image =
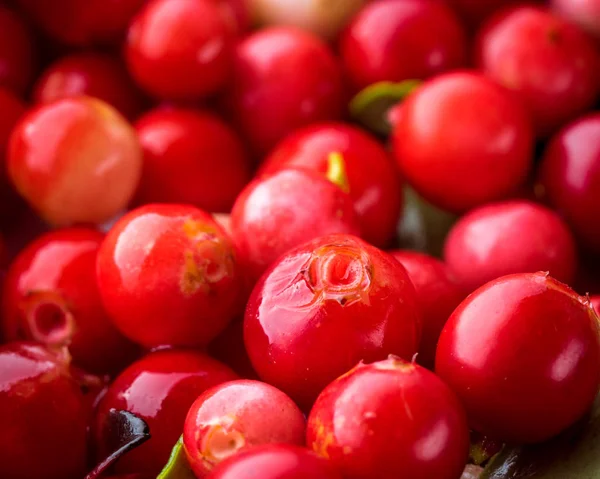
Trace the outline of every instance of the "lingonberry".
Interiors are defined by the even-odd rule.
[[[116,373],[134,358],[137,348],[123,337],[112,324],[102,305],[95,278],[96,257],[104,235],[94,229],[74,228],[47,232],[25,248],[11,265],[4,282],[2,308],[2,329],[7,340],[32,339],[46,344],[50,347],[68,346],[75,365],[96,374]]]
[[[183,443],[188,460],[197,477],[204,477],[219,463],[242,449],[263,444],[294,444],[300,446],[304,444],[306,420],[303,414],[289,397],[274,387],[262,382],[249,380],[238,380],[221,384],[206,391],[198,397],[189,410],[183,430]]]
[[[571,425],[589,410],[600,386],[600,339],[599,320],[588,300],[580,296],[545,273],[525,273],[502,277],[487,284],[470,295],[452,314],[440,336],[436,357],[436,372],[457,393],[464,405],[472,428],[497,440],[513,443],[534,443],[549,439]]]
[[[272,27],[251,34],[238,44],[234,57],[234,66],[229,90],[225,94],[224,100],[233,122],[237,125],[257,154],[265,154],[278,142],[294,130],[318,121],[336,120],[342,115],[344,94],[341,70],[331,50],[315,36],[303,31],[288,27]]]
[[[227,21],[232,27],[235,33],[242,36],[250,27],[251,20],[250,3],[246,0],[216,0],[222,11]]]
[[[328,162],[332,154],[339,154],[344,161],[348,182],[348,192],[353,201],[361,225],[361,236],[370,243],[379,247],[386,247],[395,234],[397,223],[401,213],[402,204],[401,183],[397,170],[389,153],[381,146],[377,140],[362,130],[346,124],[330,122],[312,125],[301,129],[293,133],[280,142],[261,166],[261,173],[267,174],[292,166],[307,168],[326,174],[328,169]]]
[[[33,79],[36,55],[33,35],[24,21],[17,13],[1,4],[0,7],[0,86],[9,89],[18,94],[24,94]]]
[[[492,18],[479,35],[476,48],[477,63],[487,76],[515,92],[527,107],[533,119],[536,132],[540,137],[546,137],[583,112],[592,107],[600,92],[599,72],[600,68],[600,59],[592,41],[575,26],[564,21],[546,10],[533,6],[520,6]]]
[[[315,238],[335,233],[360,234],[360,228],[351,197],[341,187],[316,172],[301,168],[289,168],[277,172],[269,176],[258,178],[252,182],[245,188],[237,199],[232,210],[231,219],[232,236],[235,242],[240,260],[250,278],[255,280],[278,258],[292,248]],[[342,171],[342,182],[345,175]]]
[[[466,462],[469,448],[469,434],[465,414],[458,399],[451,389],[430,371],[396,357],[391,357],[386,360],[368,364],[361,363],[329,385],[320,395],[310,413],[307,431],[307,443],[315,452],[328,459],[349,479],[388,479],[398,477],[409,477],[413,479],[460,479]]]
[[[439,336],[448,318],[465,296],[458,284],[452,276],[448,268],[442,261],[423,253],[405,250],[396,250],[389,253],[404,266],[416,290],[421,309],[423,327],[421,341],[419,349],[418,362],[428,367],[432,367],[434,363],[436,347]]]
[[[600,295],[590,296],[590,302],[597,314],[600,314]]]
[[[340,45],[344,66],[349,77],[355,88],[359,89],[380,81],[400,81],[408,79],[424,79],[444,71],[461,67],[466,63],[467,55],[466,35],[459,21],[451,10],[441,2],[414,0],[379,0],[368,4],[354,17],[342,36]]]
[[[473,210],[463,217],[454,225],[446,239],[444,250],[444,259],[451,273],[464,290],[469,293],[486,283],[502,276],[515,273],[533,273],[539,271],[547,271],[559,281],[570,284],[574,280],[577,266],[577,255],[575,241],[566,223],[554,211],[530,201],[514,200],[488,204]]]
[[[234,33],[218,5],[214,0],[151,0],[134,19],[129,28],[125,49],[127,64],[132,75],[142,88],[155,97],[174,100],[195,100],[217,92],[224,86],[230,75],[234,37]]]
[[[116,471],[120,473],[144,472],[150,474],[157,474],[167,462],[170,453],[177,440],[181,436],[187,411],[198,396],[206,390],[221,383],[237,379],[236,374],[226,366],[202,353],[193,351],[161,350],[149,354],[131,365],[120,374],[110,386],[101,400],[97,410],[95,421],[96,453],[100,458],[106,455],[101,446],[101,440],[105,418],[111,408],[130,411],[144,420],[148,424],[152,438],[142,445],[122,457],[116,465]]]
[[[255,447],[238,453],[219,464],[206,479],[342,479],[340,473],[326,460],[303,448],[297,446],[285,444],[270,444]]]
[[[600,224],[590,219],[595,217],[597,206],[600,201],[600,113],[594,113],[577,120],[568,125],[553,138],[546,148],[540,168],[540,182],[542,194],[564,215],[578,239],[588,248],[600,254]]]
[[[64,98],[82,95],[95,97],[111,105],[127,118],[133,119],[143,109],[143,101],[137,89],[128,75],[125,69],[118,60],[106,54],[84,52],[72,54],[64,57],[51,64],[41,75],[36,82],[32,95],[35,103],[49,103]]]
[[[455,72],[438,76],[426,83],[408,97],[402,108],[401,120],[396,123],[393,134],[394,149],[397,161],[406,178],[420,194],[435,205],[454,212],[461,212],[493,200],[501,199],[515,191],[525,180],[531,167],[533,136],[528,116],[520,104],[506,91],[475,72]]]
[[[83,96],[59,100],[30,110],[15,127],[11,136],[7,160],[8,172],[15,187],[44,219],[55,225],[66,225],[76,223],[100,223],[109,219],[126,207],[135,191],[142,169],[142,153],[134,130],[118,112],[102,101]]]
[[[554,11],[559,15],[569,21],[576,24],[582,29],[600,41],[600,1],[596,0],[551,0],[550,3]]]
[[[0,347],[0,422],[2,429],[0,436],[0,477],[8,479],[55,479],[80,478],[84,476],[87,456],[87,430],[89,419],[89,410],[80,387],[70,374],[68,364],[60,357],[33,343],[13,342]]]
[[[276,262],[263,276],[255,287],[247,307],[245,317],[245,344],[255,370],[263,380],[280,388],[304,407],[309,407],[320,392],[327,384],[362,360],[373,361],[385,358],[389,353],[410,358],[417,352],[421,334],[421,322],[415,290],[405,270],[393,257],[353,236],[345,235],[333,235],[309,242],[291,251]]]
[[[136,197],[136,203],[143,204],[157,202],[180,203],[191,204],[211,212],[229,212],[237,196],[250,179],[250,160],[244,151],[244,147],[234,131],[220,119],[209,113],[196,110],[177,108],[159,108],[151,111],[142,116],[135,125],[144,153],[144,164],[142,176]]]
[[[233,246],[225,232],[207,213],[188,205],[152,204],[133,210],[120,219],[107,235],[100,249],[97,260],[98,284],[103,301],[115,325],[129,338],[147,347],[166,345],[183,346],[201,346],[207,344],[222,331],[239,310],[239,297],[241,281]]]

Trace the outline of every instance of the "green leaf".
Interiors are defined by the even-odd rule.
[[[180,437],[173,449],[168,463],[156,479],[196,479],[195,475],[192,471],[186,456],[183,446],[183,438]]]

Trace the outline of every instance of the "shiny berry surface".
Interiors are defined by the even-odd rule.
[[[200,352],[171,350],[152,352],[131,365],[120,374],[111,385],[98,406],[95,421],[95,435],[97,445],[102,443],[103,424],[109,409],[127,410],[142,418],[149,426],[152,438],[147,442],[121,458],[117,464],[116,469],[118,473],[133,473],[142,472],[156,475],[166,463],[173,447],[181,435],[187,411],[198,396],[206,390],[221,383],[237,379],[236,375],[226,366]],[[100,458],[105,456],[105,452],[98,446],[95,451]]]
[[[362,360],[373,361],[395,354],[409,359],[417,352],[421,334],[421,318],[415,290],[405,270],[394,258],[357,238],[346,235],[334,235],[306,243],[282,257],[265,273],[256,286],[249,301],[245,316],[245,344],[254,368],[262,379],[280,388],[304,407],[309,407],[320,392],[327,384]]]
[[[15,187],[41,217],[50,223],[59,226],[81,223],[97,224],[109,219],[126,207],[134,193],[141,173],[142,163],[142,152],[132,127],[117,111],[102,101],[88,97],[65,99],[31,109],[20,121],[12,132],[7,159],[8,172]]]
[[[98,285],[104,304],[114,323],[127,337],[147,347],[166,345],[183,346],[202,346],[211,341],[239,311],[238,298],[241,282],[232,243],[226,234],[210,215],[192,206],[184,205],[152,204],[133,210],[120,219],[107,235],[98,255],[97,266]]]
[[[441,334],[436,355],[436,372],[458,395],[465,407],[472,428],[497,440],[513,443],[535,443],[551,438],[573,424],[589,410],[600,386],[600,335],[598,317],[587,299],[579,296],[567,287],[544,273],[508,275],[487,284],[469,296],[453,313]]]
[[[319,396],[309,416],[307,432],[307,443],[315,452],[331,461],[347,479],[390,479],[396,477],[409,477],[416,479],[459,479],[464,469],[469,447],[469,435],[465,414],[456,395],[435,375],[422,367],[395,357],[369,364],[362,363],[330,384]]]
[[[587,32],[600,42],[600,1],[596,0],[551,0],[550,4],[555,12],[560,16],[577,25],[583,30]]]
[[[354,208],[358,214],[363,238],[378,247],[385,247],[394,236],[402,205],[401,182],[392,158],[373,136],[355,127],[341,123],[328,122],[312,125],[298,130],[287,137],[274,149],[261,166],[261,173],[270,173],[292,166],[307,168],[326,174],[328,167],[328,160],[332,154],[340,154],[344,162],[348,183],[348,192],[354,203]]]
[[[467,50],[466,35],[459,21],[451,10],[441,2],[414,0],[377,0],[369,3],[356,15],[341,37],[341,54],[346,72],[355,87],[359,89],[380,81],[400,81],[410,79],[424,79],[444,71],[455,69],[465,65],[467,58]]]
[[[455,212],[462,212],[490,201],[504,198],[515,191],[525,180],[531,167],[533,137],[528,116],[520,104],[507,92],[479,74],[470,72],[458,72],[441,75],[427,82],[410,95],[403,105],[400,120],[396,123],[393,134],[393,143],[396,159],[402,172],[414,188],[426,199],[438,207]]]
[[[250,159],[241,141],[230,127],[217,117],[207,112],[180,108],[157,108],[146,113],[136,121],[135,127],[144,152],[144,164],[142,176],[135,200],[140,204],[158,202],[191,204],[211,212],[229,213],[236,197],[250,179]]]
[[[270,385],[258,381],[238,380],[218,385],[201,394],[191,407],[186,418],[183,433],[183,442],[186,454],[192,468],[197,477],[204,477],[222,461],[244,449],[264,444],[292,444],[300,446],[304,444],[306,421],[304,415],[287,395]]]
[[[35,67],[36,54],[33,34],[24,20],[18,13],[0,4],[0,86],[8,89],[18,94],[24,94],[32,81]]]

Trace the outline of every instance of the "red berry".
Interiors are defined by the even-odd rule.
[[[506,276],[487,284],[472,294],[457,308],[448,321],[440,337],[436,358],[436,371],[459,396],[466,408],[472,429],[499,440],[514,443],[535,443],[551,438],[581,418],[590,408],[600,386],[600,341],[599,320],[588,300],[579,296],[567,287],[544,273],[529,273]]]
[[[173,447],[181,435],[187,411],[198,396],[206,390],[223,382],[235,380],[237,376],[226,366],[200,352],[188,351],[166,350],[151,353],[131,365],[118,376],[108,389],[98,407],[95,424],[95,430],[97,441],[102,435],[103,424],[109,409],[128,410],[141,418],[148,424],[152,438],[139,447],[123,456],[116,465],[117,472],[124,473],[141,472],[151,474],[157,474],[167,462]],[[104,457],[107,453],[97,446],[97,457]]]
[[[477,63],[487,76],[517,93],[530,112],[538,136],[545,137],[593,106],[600,92],[600,58],[591,40],[574,26],[541,8],[525,6],[510,10],[492,19],[480,33],[476,48]]]
[[[283,444],[274,444],[254,447],[246,451],[241,452],[222,462],[206,479],[336,479],[342,479],[341,475],[325,460],[302,448],[296,446]]]
[[[11,265],[4,283],[2,327],[6,340],[31,339],[45,343],[49,346],[61,346],[68,345],[74,364],[88,371],[99,374],[117,372],[135,357],[138,349],[123,337],[111,323],[102,305],[95,278],[96,257],[103,237],[101,233],[91,229],[78,228],[54,231],[43,235],[24,249]]]
[[[124,68],[119,61],[108,55],[96,53],[77,53],[62,58],[51,64],[37,80],[32,96],[35,103],[50,103],[59,99],[82,95],[95,97],[111,105],[127,118],[134,118],[143,108],[142,98]]]
[[[261,173],[272,173],[286,167],[299,167],[308,168],[326,174],[328,167],[328,161],[332,153],[339,153],[344,161],[347,173],[349,194],[354,203],[354,207],[359,217],[361,228],[361,234],[368,242],[380,247],[386,246],[395,235],[397,223],[401,213],[402,205],[401,184],[397,170],[390,155],[377,140],[358,128],[340,123],[321,123],[303,128],[285,138],[272,152],[261,167]]]
[[[527,201],[516,200],[489,204],[473,210],[459,220],[451,230],[445,242],[444,257],[450,272],[468,294],[485,283],[506,275],[516,273],[533,273],[539,271],[548,271],[555,278],[562,282],[570,284],[574,280],[577,264],[577,254],[575,242],[569,228],[558,215],[546,207]]]
[[[247,379],[259,379],[256,373],[253,369],[245,347],[243,334],[244,328],[243,321],[239,318],[235,318],[227,327],[224,331],[211,342],[207,349],[210,356],[222,362],[227,365],[232,369],[241,377]]]
[[[600,295],[596,295],[591,297],[590,298],[590,302],[596,313],[596,314],[600,313]]]
[[[439,336],[448,318],[465,296],[447,267],[442,261],[428,255],[414,251],[402,250],[396,250],[389,253],[404,266],[415,288],[420,305],[423,319],[423,329],[419,351],[418,362],[430,368],[434,364],[436,347]]]
[[[525,181],[531,165],[533,136],[527,115],[521,106],[508,92],[476,73],[458,72],[442,75],[426,83],[407,98],[402,107],[401,120],[395,124],[393,140],[397,162],[407,179],[422,196],[437,206],[456,212],[462,212],[490,201],[504,198],[515,191]]]
[[[341,40],[341,52],[345,68],[354,86],[359,89],[380,81],[400,81],[410,79],[424,79],[445,71],[463,66],[467,59],[467,41],[465,32],[451,10],[441,2],[426,0],[379,0],[368,4],[356,15],[343,34]]]
[[[226,234],[208,214],[192,206],[180,205],[154,204],[133,210],[120,219],[107,235],[98,255],[97,268],[98,283],[104,304],[115,324],[127,337],[147,347],[166,345],[183,346],[204,346],[222,331],[239,310],[238,299],[241,284],[233,246]]]
[[[434,374],[419,366],[394,357],[388,359],[371,364],[362,363],[330,384],[320,395],[310,413],[307,431],[307,443],[314,451],[333,462],[347,479],[387,479],[407,476],[413,479],[460,479],[468,456],[469,436],[465,414],[455,394]]]
[[[8,479],[55,479],[80,478],[85,475],[89,410],[79,386],[69,373],[69,367],[56,356],[40,346],[29,343],[11,343],[0,347],[0,422],[2,429],[0,436],[0,477]]]
[[[320,392],[327,384],[362,360],[375,361],[394,354],[410,359],[417,351],[420,339],[421,323],[415,290],[404,268],[389,255],[355,237],[344,235],[332,235],[305,244],[290,252],[275,263],[256,285],[247,307],[245,318],[245,343],[254,368],[262,379],[282,389],[304,407],[309,407]]]
[[[10,9],[0,4],[0,86],[9,89],[18,94],[24,94],[31,82],[34,73],[35,47],[32,33],[19,15]]]
[[[600,41],[600,0],[551,0],[550,2],[553,9],[557,14],[569,21],[577,25],[581,28]]]
[[[303,414],[289,397],[274,387],[258,381],[238,380],[229,382],[213,387],[199,396],[189,410],[183,430],[183,442],[187,457],[193,470],[197,477],[204,477],[219,463],[243,449],[263,444],[304,444],[306,421]]]
[[[89,223],[96,224],[106,221],[125,208],[135,191],[142,168],[142,154],[135,132],[126,120],[113,108],[101,101],[90,97],[64,99],[32,109],[21,120],[12,132],[7,160],[9,174],[17,189],[40,215],[49,222],[56,225],[66,225],[76,223]]]
[[[133,77],[148,93],[159,98],[177,100],[194,100],[215,93],[221,89],[229,78],[231,66],[234,32],[214,0],[151,0],[134,19],[129,28],[125,49],[128,66]]]
[[[272,27],[253,33],[237,45],[231,87],[225,99],[233,120],[258,154],[265,154],[287,135],[297,129],[318,121],[337,120],[342,114],[344,105],[343,84],[341,70],[331,50],[320,40],[312,34],[289,27]]]
[[[600,224],[594,220],[600,200],[600,113],[593,113],[568,125],[553,138],[547,147],[540,168],[540,181],[545,196],[564,216],[574,232],[585,246],[600,254]]]
[[[237,199],[231,214],[231,229],[240,259],[252,279],[256,280],[272,263],[289,250],[315,238],[335,233],[360,234],[360,228],[351,197],[338,186],[316,172],[305,169],[290,168],[279,171],[269,176],[259,178],[250,183]]]
[[[250,160],[247,156],[244,147],[234,131],[217,117],[205,112],[190,109],[170,108],[161,108],[150,111],[140,118],[135,125],[144,153],[144,164],[142,176],[136,197],[136,203],[142,204],[155,202],[186,203],[214,212],[229,212],[237,196],[250,179]]]

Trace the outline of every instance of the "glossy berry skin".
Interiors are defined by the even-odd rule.
[[[590,302],[594,309],[597,315],[598,314],[600,313],[600,295],[590,296]]]
[[[415,288],[421,309],[423,326],[422,336],[417,361],[428,368],[434,365],[436,347],[439,336],[447,320],[466,295],[463,292],[445,264],[436,258],[419,252],[406,250],[396,250],[389,253],[402,264]]]
[[[308,168],[326,174],[328,167],[328,159],[332,153],[339,153],[344,160],[348,183],[348,192],[354,203],[354,208],[358,215],[361,229],[361,236],[370,243],[379,247],[385,247],[395,235],[397,223],[401,213],[402,203],[401,182],[392,158],[377,140],[362,130],[342,123],[328,122],[305,127],[291,134],[278,144],[261,166],[260,173],[272,173],[283,168],[294,167]]]
[[[144,8],[134,19],[130,25],[125,46],[125,55],[130,72],[139,85],[151,95],[161,99],[180,100],[196,100],[217,92],[224,86],[231,73],[232,54],[234,35],[217,3],[213,0],[150,0]]]
[[[558,15],[575,24],[598,40],[600,42],[600,1],[596,0],[551,0],[550,3],[552,8]]]
[[[252,182],[245,188],[237,199],[232,210],[231,219],[232,234],[240,259],[251,278],[256,279],[278,258],[291,249],[313,239],[335,233],[360,235],[360,228],[351,197],[338,186],[316,172],[304,169],[292,168],[279,171],[270,176],[260,177]]]
[[[264,444],[292,444],[300,446],[304,444],[306,421],[303,414],[290,398],[273,386],[258,381],[244,380],[237,380],[218,385],[206,391],[195,400],[188,413],[183,430],[183,442],[186,454],[192,469],[198,478],[205,477],[216,465],[241,450]]]
[[[32,80],[34,72],[36,55],[33,35],[26,23],[16,12],[0,4],[0,87],[6,88],[17,94],[24,94]]]
[[[284,444],[274,444],[254,447],[246,451],[241,452],[229,458],[216,467],[207,479],[304,479],[308,478],[315,479],[342,479],[341,475],[324,459],[303,448],[296,446]]]
[[[573,424],[589,410],[600,386],[600,334],[597,316],[586,298],[580,297],[566,286],[543,273],[526,273],[506,276],[487,284],[469,296],[453,313],[441,334],[436,355],[436,372],[457,393],[466,409],[472,429],[503,442],[516,443],[536,443],[549,439]]]
[[[0,477],[15,479],[59,479],[85,477],[87,442],[86,438],[89,414],[84,397],[79,386],[69,373],[69,367],[54,354],[37,344],[16,342],[0,346],[0,422],[4,430],[0,436]]]
[[[4,281],[1,325],[6,340],[31,339],[53,346],[67,344],[75,365],[87,371],[98,374],[116,373],[136,356],[137,348],[123,337],[113,325],[102,305],[95,277],[96,257],[104,235],[96,230],[84,228],[74,228],[52,231],[41,236],[25,248],[12,263]]]
[[[237,196],[251,178],[250,161],[240,140],[232,129],[217,117],[209,113],[196,110],[179,108],[159,108],[146,113],[136,122],[135,127],[144,152],[144,166],[142,176],[136,197],[136,203],[143,204],[156,202],[171,203],[187,203],[212,212],[229,212]]]
[[[329,47],[312,34],[289,27],[271,27],[251,34],[238,44],[234,57],[234,66],[229,90],[225,94],[224,102],[232,119],[258,155],[264,155],[286,136],[297,129],[319,121],[335,120],[342,116],[344,105],[344,89],[340,66]]]
[[[574,26],[545,10],[540,8],[525,6],[510,10],[492,19],[479,34],[476,47],[476,61],[481,70],[490,78],[515,92],[527,107],[532,117],[536,133],[540,137],[546,137],[594,105],[600,91],[600,58],[592,41]]]
[[[123,474],[128,473],[141,472],[156,475],[166,464],[172,449],[182,433],[185,418],[189,408],[199,395],[208,389],[224,382],[237,379],[236,375],[228,367],[200,352],[179,350],[163,350],[150,353],[131,365],[120,374],[110,386],[98,406],[95,421],[96,452],[99,459],[106,455],[101,446],[102,425],[108,411],[112,408],[119,410],[128,410],[142,418],[149,426],[152,437],[145,443],[122,457],[116,465],[116,472]]]
[[[466,292],[470,293],[482,285],[499,277],[515,273],[533,273],[539,271],[548,271],[551,276],[564,283],[571,284],[574,279],[577,266],[577,254],[575,241],[566,223],[553,211],[545,207],[529,201],[515,200],[489,204],[475,209],[464,216],[454,225],[447,237],[444,247],[444,258],[449,270]]]
[[[558,209],[565,218],[580,241],[588,248],[600,254],[600,223],[589,220],[594,217],[600,198],[600,113],[593,113],[577,120],[568,125],[555,136],[548,145],[541,163],[539,180],[544,195],[552,206]]]
[[[135,191],[142,169],[142,153],[134,130],[118,112],[102,101],[89,97],[77,97],[64,99],[31,109],[20,121],[12,132],[7,159],[8,172],[15,187],[43,219],[57,227],[78,223],[98,224],[108,220],[125,208]]]
[[[466,35],[458,19],[450,9],[441,2],[414,0],[377,0],[366,5],[353,19],[342,35],[340,46],[345,69],[355,89],[361,89],[371,84],[382,81],[392,81],[397,82],[409,79],[424,79],[448,70],[455,69],[464,65],[467,59],[467,42]]]
[[[83,95],[95,97],[111,105],[127,118],[133,118],[143,109],[143,100],[124,67],[117,59],[105,54],[87,53],[76,53],[62,58],[53,63],[44,71],[35,84],[32,96],[35,103],[50,103],[59,99]]]
[[[422,196],[436,206],[454,212],[462,212],[485,203],[505,197],[513,192],[525,181],[531,165],[533,136],[528,118],[523,108],[509,93],[477,73],[465,72],[456,72],[441,75],[429,81],[409,96],[402,107],[401,119],[396,123],[393,134],[393,143],[396,159],[405,177]]]
[[[357,238],[349,235],[334,235],[309,242],[288,253],[277,261],[263,276],[255,287],[247,306],[245,317],[245,344],[254,368],[262,379],[287,393],[303,407],[308,408],[326,385],[361,361],[377,361],[392,353],[409,359],[417,352],[421,334],[421,318],[415,290],[405,270],[394,258]]]
[[[225,232],[206,212],[187,205],[152,204],[133,210],[120,219],[107,235],[99,251],[97,262],[98,285],[104,304],[114,323],[127,337],[147,347],[166,345],[195,347],[205,345],[222,331],[239,310],[240,279],[233,246]]]
[[[392,479],[399,478],[422,479],[460,479],[468,456],[469,436],[465,414],[455,394],[434,374],[418,365],[391,356],[386,360],[368,364],[362,363],[330,384],[320,395],[310,413],[307,430],[307,443],[315,452],[328,459],[349,479]]]

